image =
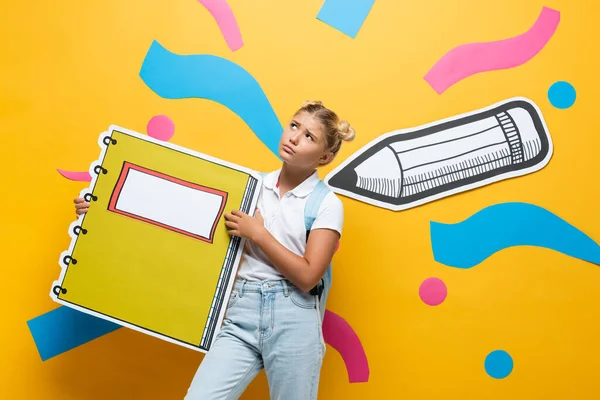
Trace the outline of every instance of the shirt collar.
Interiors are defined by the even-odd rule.
[[[313,191],[317,184],[319,180],[318,174],[316,169],[311,175],[296,187],[289,192],[297,197],[304,197],[309,195]],[[279,179],[281,168],[268,174],[263,180],[263,185],[268,189],[275,191],[276,189],[276,185]]]

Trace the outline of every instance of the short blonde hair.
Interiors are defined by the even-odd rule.
[[[305,101],[295,115],[305,112],[311,115],[317,119],[321,125],[325,134],[327,149],[335,155],[339,150],[343,141],[352,141],[355,137],[355,131],[346,120],[341,120],[335,112],[325,107],[321,101]]]

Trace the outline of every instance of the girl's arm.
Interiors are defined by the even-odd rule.
[[[333,230],[327,229],[315,229],[310,233],[304,257],[299,256],[289,250],[275,239],[265,228],[264,233],[260,234],[253,240],[281,273],[303,291],[308,292],[320,281],[333,257],[336,245],[340,237],[339,233]]]
[[[234,211],[230,214],[226,213],[225,216],[229,234],[243,237],[252,241],[258,246],[280,272],[295,285],[303,291],[308,292],[320,281],[333,257],[337,243],[340,237],[339,232],[328,229],[316,229],[311,231],[304,256],[299,256],[288,249],[273,237],[264,226],[264,223],[259,211],[257,209],[255,218],[239,211]]]

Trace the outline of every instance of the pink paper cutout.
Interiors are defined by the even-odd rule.
[[[227,43],[231,51],[235,51],[243,46],[243,41],[238,24],[232,11],[226,0],[198,0],[211,14],[217,23],[225,40]]]
[[[358,336],[349,324],[343,318],[329,310],[325,310],[322,330],[325,342],[329,344],[340,353],[347,369],[348,377],[350,383],[363,382],[368,382],[370,372],[367,358],[362,345]]]
[[[419,295],[422,301],[426,304],[432,306],[436,306],[444,302],[447,295],[447,288],[444,282],[438,278],[432,277],[423,281],[420,286],[419,291]]]
[[[158,140],[167,141],[171,139],[174,133],[175,128],[172,120],[168,117],[164,115],[156,115],[149,120],[146,130],[148,135]]]
[[[518,36],[494,42],[484,42],[464,44],[454,48],[445,54],[427,73],[424,78],[439,95],[457,82],[477,73],[516,67],[526,63],[545,47],[557,28],[560,20],[560,12],[544,6],[541,12],[533,26],[526,32]]]
[[[71,180],[76,181],[91,182],[91,175],[86,171],[79,172],[75,172],[58,169],[56,170],[64,177]]]

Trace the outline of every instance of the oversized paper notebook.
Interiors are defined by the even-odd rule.
[[[89,211],[72,224],[69,232],[72,238],[68,251],[62,253],[60,261],[62,269],[60,276],[51,289],[51,296],[56,302],[172,342],[203,352],[208,351],[221,324],[243,247],[243,239],[229,236],[224,223],[223,212],[237,209],[252,215],[256,206],[261,177],[254,171],[125,129],[113,126],[99,137],[100,157],[90,168],[92,179],[90,187],[81,193],[91,204]]]

